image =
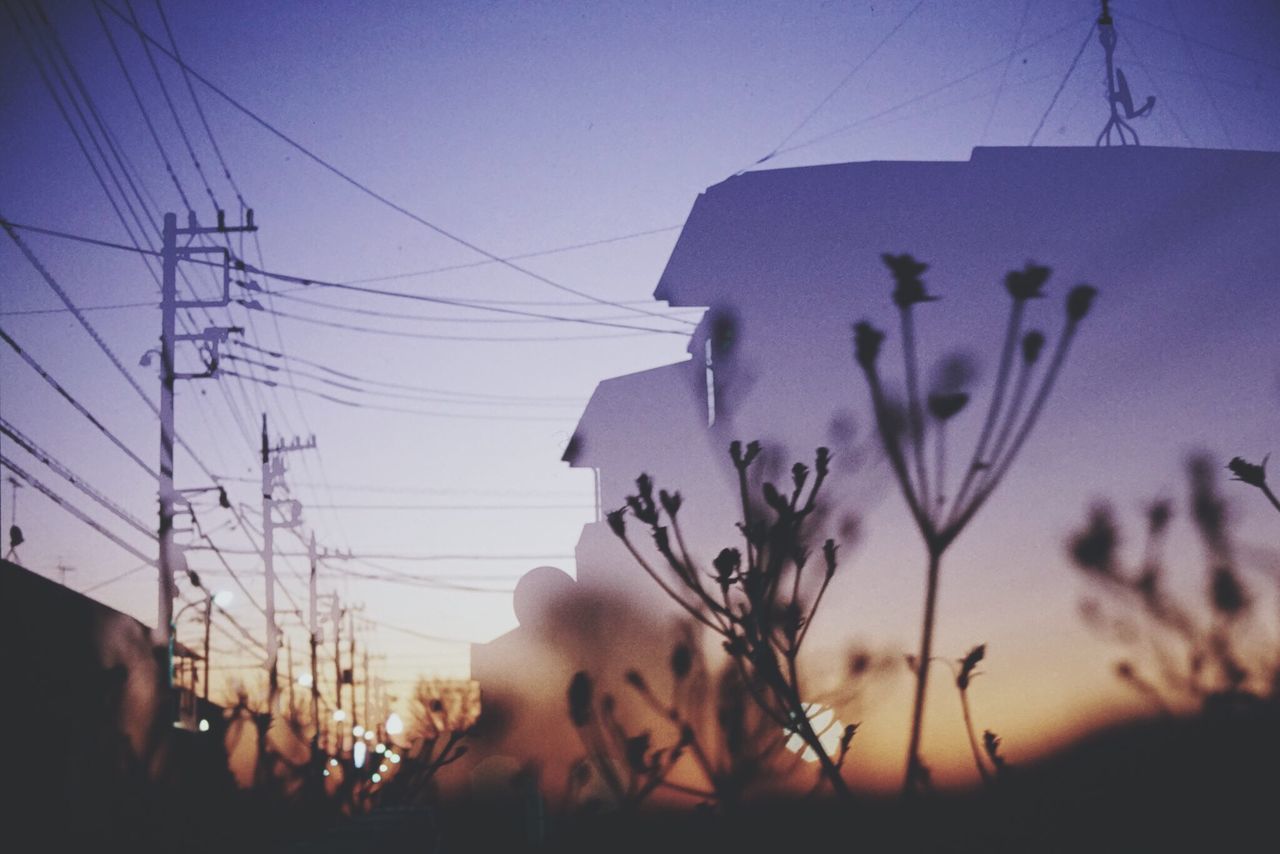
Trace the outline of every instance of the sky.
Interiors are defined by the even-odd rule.
[[[231,376],[179,384],[177,429],[257,526],[257,437],[263,410],[273,437],[316,436],[317,450],[290,453],[288,481],[322,547],[365,555],[419,556],[329,562],[320,588],[362,605],[363,634],[394,694],[420,673],[467,674],[466,644],[427,641],[402,629],[458,641],[487,641],[515,625],[509,590],[526,569],[545,562],[570,570],[580,527],[594,517],[592,475],[559,462],[583,406],[600,380],[686,359],[687,332],[701,314],[650,300],[697,194],[741,170],[872,160],[967,160],[974,146],[1091,145],[1105,120],[1101,49],[1089,32],[1095,5],[1059,0],[779,3],[168,3],[162,7],[185,62],[262,120],[257,122],[200,83],[192,81],[215,140],[260,229],[243,254],[269,271],[665,331],[559,322],[270,281],[264,312],[237,306],[210,311],[214,323],[246,326],[243,342],[287,357],[283,360],[237,345],[222,366],[257,379],[291,380],[243,359],[289,366],[297,392]],[[1280,151],[1280,13],[1271,2],[1116,2],[1117,58],[1138,100],[1156,94],[1156,111],[1136,124],[1145,144]],[[178,66],[151,48],[172,112],[123,3],[46,2],[47,16],[154,212],[185,210],[145,119],[203,224],[213,222],[211,192],[235,221],[238,205]],[[128,236],[27,50],[47,58],[24,0],[6,0],[0,34],[0,215],[13,222],[127,244]],[[156,419],[8,237],[0,247],[0,326],[128,447],[152,465],[158,456]],[[157,342],[158,317],[155,281],[137,255],[25,231],[20,236],[86,316],[129,375],[155,400],[159,378],[139,360]],[[0,354],[0,415],[82,478],[148,525],[155,519],[155,484],[6,348]],[[27,486],[16,499],[23,565],[67,583],[147,622],[155,620],[155,575],[130,556]],[[207,496],[197,502],[201,521],[260,603],[262,579],[243,532]],[[144,553],[154,546],[4,437],[2,452]],[[1241,420],[1241,442],[1260,457],[1277,434],[1273,407]],[[305,561],[282,557],[282,608],[306,607]],[[221,637],[225,678],[258,678],[230,636]],[[1078,503],[1037,517],[1037,530],[1061,535],[1082,512]],[[141,28],[168,46],[158,6],[135,0]],[[212,555],[191,553],[190,562],[217,586],[235,587]],[[178,453],[178,487],[209,486],[195,459]],[[1159,447],[1158,469],[1172,488],[1182,447]],[[230,613],[260,633],[261,616],[241,594]],[[285,617],[286,634],[298,656],[306,639],[296,616]],[[396,210],[311,159],[302,148],[404,210]],[[480,590],[397,582],[403,572]],[[1142,389],[1151,408],[1180,405],[1178,398]],[[2,521],[9,526],[15,506],[6,482]],[[446,233],[514,263],[499,265]],[[313,392],[363,402],[365,409],[337,404]],[[297,317],[376,330],[338,329]],[[121,63],[146,108],[139,110]]]

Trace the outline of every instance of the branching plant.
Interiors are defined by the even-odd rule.
[[[571,799],[589,783],[593,774],[605,783],[616,805],[625,812],[638,807],[660,786],[665,784],[693,737],[691,729],[681,726],[676,742],[665,747],[654,747],[651,731],[629,734],[619,721],[616,712],[616,699],[608,692],[597,698],[593,680],[585,671],[578,671],[571,680],[568,690],[569,715],[586,751],[586,756],[572,767],[570,772],[569,793]]]
[[[973,678],[980,674],[976,667],[985,658],[986,644],[980,644],[969,651],[963,658],[948,663],[952,668],[962,708],[963,719],[975,764],[984,785],[991,787],[1008,772],[1006,760],[1000,753],[1001,739],[990,730],[984,730],[981,747],[977,737],[969,701],[969,691]]]
[[[466,685],[447,680],[422,680],[414,688],[414,726],[409,735],[409,745],[402,753],[393,745],[389,745],[388,756],[394,754],[393,762],[399,766],[379,788],[372,790],[371,802],[378,806],[399,806],[430,802],[436,795],[436,777],[441,770],[459,760],[469,751],[465,742],[476,722],[478,701]]]
[[[1267,482],[1266,477],[1266,465],[1270,456],[1264,458],[1260,464],[1251,463],[1240,457],[1234,457],[1227,466],[1234,476],[1233,479],[1254,487],[1261,491],[1275,509],[1280,513],[1280,501]]]
[[[659,790],[691,798],[700,806],[735,810],[752,791],[777,786],[803,763],[802,754],[786,752],[787,736],[777,724],[755,706],[736,668],[729,666],[713,676],[691,639],[677,643],[668,661],[673,683],[669,696],[636,669],[626,671],[625,684],[643,702],[639,710],[675,740],[665,749],[652,750],[652,729],[630,737],[615,716],[616,703],[610,695],[586,709],[592,685],[586,673],[575,675],[570,692],[570,714],[586,749],[586,756],[570,770],[570,794],[582,790],[594,775],[603,781],[615,801],[626,809]],[[636,708],[630,706],[628,718],[635,717]],[[687,770],[677,775],[677,764]]]
[[[645,474],[637,478],[637,494],[628,497],[626,507],[608,514],[608,524],[640,566],[686,613],[718,636],[756,705],[785,733],[797,735],[818,761],[824,779],[841,798],[851,795],[841,773],[856,727],[846,726],[835,745],[815,731],[800,683],[798,657],[817,610],[837,568],[837,545],[829,538],[821,548],[823,567],[815,571],[811,565],[807,526],[829,471],[830,455],[826,448],[817,449],[813,469],[799,462],[792,467],[789,496],[769,482],[760,489],[766,509],[759,513],[751,500],[748,471],[762,451],[758,441],[743,445],[735,440],[729,450],[737,475],[742,513],[743,548],[724,548],[713,561],[713,573],[700,568],[691,558],[678,519],[682,501],[680,494],[660,490],[655,497],[653,481]],[[664,566],[657,567],[628,536],[625,516],[629,513],[649,532]]]
[[[1204,547],[1206,563],[1204,615],[1180,602],[1169,589],[1163,547],[1173,515],[1172,504],[1163,500],[1152,502],[1146,512],[1146,535],[1140,564],[1128,567],[1121,554],[1122,532],[1108,504],[1094,505],[1084,525],[1068,539],[1067,550],[1074,564],[1094,585],[1108,595],[1125,616],[1110,616],[1097,601],[1086,602],[1082,612],[1091,627],[1134,651],[1114,666],[1117,677],[1164,712],[1208,711],[1280,698],[1280,655],[1267,651],[1265,643],[1255,643],[1259,623],[1249,619],[1255,599],[1237,570],[1236,551],[1226,504],[1218,492],[1213,464],[1207,456],[1195,456],[1188,462],[1189,512]]]
[[[1027,302],[1040,298],[1051,269],[1030,263],[1004,278],[1012,302],[992,397],[973,452],[954,497],[945,494],[946,425],[966,407],[970,395],[954,389],[921,397],[914,311],[916,306],[939,298],[928,293],[920,275],[928,268],[910,255],[882,255],[894,278],[893,300],[899,310],[904,359],[906,398],[905,428],[886,392],[877,363],[885,333],[864,320],[854,326],[855,359],[865,375],[883,448],[927,552],[926,592],[903,792],[910,793],[926,783],[928,773],[919,755],[943,555],[999,486],[1042,413],[1082,321],[1091,308],[1097,289],[1081,283],[1067,294],[1065,323],[1053,353],[1032,391],[1045,336],[1037,330],[1022,331]],[[926,411],[936,433],[932,483],[926,445]]]

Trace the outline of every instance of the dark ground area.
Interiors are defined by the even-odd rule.
[[[284,805],[268,806],[241,792],[192,804],[177,790],[154,792],[113,817],[95,809],[92,824],[78,822],[73,805],[60,815],[14,815],[7,818],[6,850],[246,852],[504,852],[508,851],[645,852],[664,854],[680,851],[780,852],[823,850],[914,852],[1273,852],[1280,849],[1280,717],[1271,706],[1223,710],[1192,720],[1157,720],[1130,724],[1096,734],[1034,766],[1013,767],[994,790],[920,796],[912,802],[863,796],[850,806],[820,798],[750,804],[734,812],[696,810],[539,816],[513,789],[510,799],[484,802],[444,802],[428,808],[384,810],[353,818],[337,818]]]

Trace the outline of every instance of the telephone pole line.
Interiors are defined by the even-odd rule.
[[[278,675],[278,660],[280,631],[276,623],[275,594],[276,580],[274,568],[274,532],[276,528],[297,528],[301,523],[301,502],[294,499],[277,500],[272,497],[275,483],[282,480],[285,472],[284,454],[288,452],[314,449],[316,445],[315,437],[311,436],[305,443],[297,437],[288,445],[281,441],[273,448],[270,443],[267,416],[265,411],[262,415],[261,450],[263,553],[265,584],[265,611],[267,635],[268,693],[268,710],[274,714],[279,692]],[[289,516],[283,521],[277,522],[275,516],[276,507],[289,507]]]
[[[318,646],[321,640],[319,622],[317,580],[318,558],[315,535],[313,530],[309,542],[309,598],[308,621],[310,654],[311,694],[311,713],[313,725],[312,747],[313,755],[318,754],[321,728],[320,713],[320,696],[318,660]]]
[[[206,235],[257,231],[250,208],[243,226],[226,227],[223,212],[218,211],[218,225],[212,228],[200,227],[193,212],[189,214],[187,228],[178,229],[176,213],[165,213],[163,226],[160,367],[161,390],[159,412],[161,428],[158,490],[159,590],[157,629],[166,632],[166,644],[172,645],[173,602],[176,597],[175,569],[183,563],[175,545],[173,522],[179,494],[174,485],[175,403],[175,381],[181,379],[213,378],[217,373],[219,344],[226,341],[230,333],[244,331],[237,327],[207,327],[201,333],[178,335],[177,330],[178,309],[223,308],[230,303],[230,251],[222,247],[193,245],[196,238]],[[179,300],[177,293],[177,264],[193,255],[222,254],[222,292],[219,298],[211,300]],[[175,347],[182,342],[197,342],[205,370],[197,373],[180,373],[175,368]],[[143,366],[149,364],[152,350],[143,356]],[[191,238],[183,245],[179,245],[179,237]]]

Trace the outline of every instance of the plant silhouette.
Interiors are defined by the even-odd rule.
[[[593,774],[601,779],[620,808],[631,809],[660,789],[694,799],[700,807],[735,810],[753,790],[768,790],[790,777],[803,760],[800,754],[786,752],[787,734],[755,705],[738,669],[731,665],[712,675],[689,629],[685,638],[675,645],[668,661],[672,687],[669,698],[637,669],[628,670],[623,679],[662,728],[670,730],[675,741],[665,748],[654,749],[651,729],[630,736],[620,722],[616,699],[611,693],[594,702],[594,682],[587,672],[575,674],[568,693],[570,716],[588,753],[570,771],[570,796],[584,788]],[[673,779],[678,764],[691,769],[680,779]]]
[[[943,494],[946,451],[945,426],[968,406],[969,394],[955,389],[936,391],[926,398],[921,395],[914,312],[917,305],[936,301],[921,277],[928,266],[908,254],[882,256],[895,282],[892,298],[899,311],[907,396],[904,419],[886,392],[879,368],[879,354],[886,334],[865,320],[854,325],[854,356],[867,381],[880,441],[927,552],[926,592],[919,650],[915,672],[916,682],[903,791],[908,794],[927,784],[928,772],[919,754],[932,649],[942,557],[1000,484],[1041,415],[1084,317],[1088,314],[1097,292],[1090,284],[1075,285],[1066,296],[1064,325],[1047,367],[1040,373],[1038,386],[1032,391],[1037,365],[1047,339],[1039,330],[1022,331],[1027,302],[1041,298],[1051,270],[1033,263],[1007,274],[1003,283],[1012,301],[991,400],[974,450],[954,498]],[[936,432],[934,483],[930,482],[926,443],[926,410]]]
[[[1234,475],[1233,479],[1254,487],[1261,491],[1275,509],[1280,513],[1280,501],[1267,482],[1266,475],[1266,465],[1270,456],[1266,456],[1260,464],[1251,463],[1240,457],[1235,457],[1229,462],[1227,467]]]
[[[744,539],[743,548],[723,548],[713,561],[712,573],[698,566],[690,556],[678,521],[683,499],[678,492],[656,491],[648,474],[637,478],[637,494],[628,497],[626,507],[607,514],[608,525],[647,574],[698,623],[718,636],[756,705],[784,732],[797,736],[816,758],[823,778],[840,798],[851,796],[841,772],[857,726],[847,725],[836,739],[824,739],[810,720],[815,710],[806,700],[800,684],[798,658],[814,616],[837,569],[837,545],[828,538],[821,548],[822,568],[812,570],[807,525],[816,510],[821,489],[829,473],[830,455],[826,448],[817,449],[812,470],[800,462],[792,466],[789,496],[767,481],[760,487],[765,509],[757,508],[751,500],[748,471],[761,454],[760,443],[733,441],[728,449],[737,475],[743,520],[737,525]],[[648,531],[666,567],[660,572],[628,536],[625,516],[629,513]]]
[[[976,667],[985,659],[987,645],[981,644],[972,648],[964,657],[953,662],[947,661],[954,673],[956,686],[961,703],[963,719],[976,768],[984,785],[990,787],[1008,772],[1007,762],[1000,752],[1001,739],[990,730],[985,730],[980,747],[974,725],[968,694],[973,678],[981,674]]]
[[[1265,640],[1258,638],[1258,621],[1249,619],[1255,598],[1238,572],[1235,540],[1227,504],[1218,491],[1215,467],[1210,456],[1198,453],[1187,460],[1188,511],[1205,552],[1203,608],[1190,608],[1170,591],[1164,546],[1174,514],[1171,501],[1153,500],[1146,509],[1145,541],[1140,564],[1128,567],[1121,553],[1122,531],[1109,504],[1094,504],[1083,526],[1069,537],[1066,550],[1076,568],[1111,599],[1124,616],[1113,616],[1096,600],[1085,601],[1081,611],[1087,623],[1108,638],[1130,648],[1130,654],[1115,664],[1116,676],[1163,712],[1213,712],[1280,700],[1280,656],[1268,650]]]
[[[396,773],[387,777],[379,787],[371,792],[369,800],[374,807],[401,807],[430,804],[438,797],[436,778],[441,770],[463,758],[468,753],[468,745],[464,743],[476,722],[457,686],[441,680],[419,679],[413,694],[414,722],[407,748],[388,747],[388,756],[394,749],[396,758],[391,761],[399,765]]]

